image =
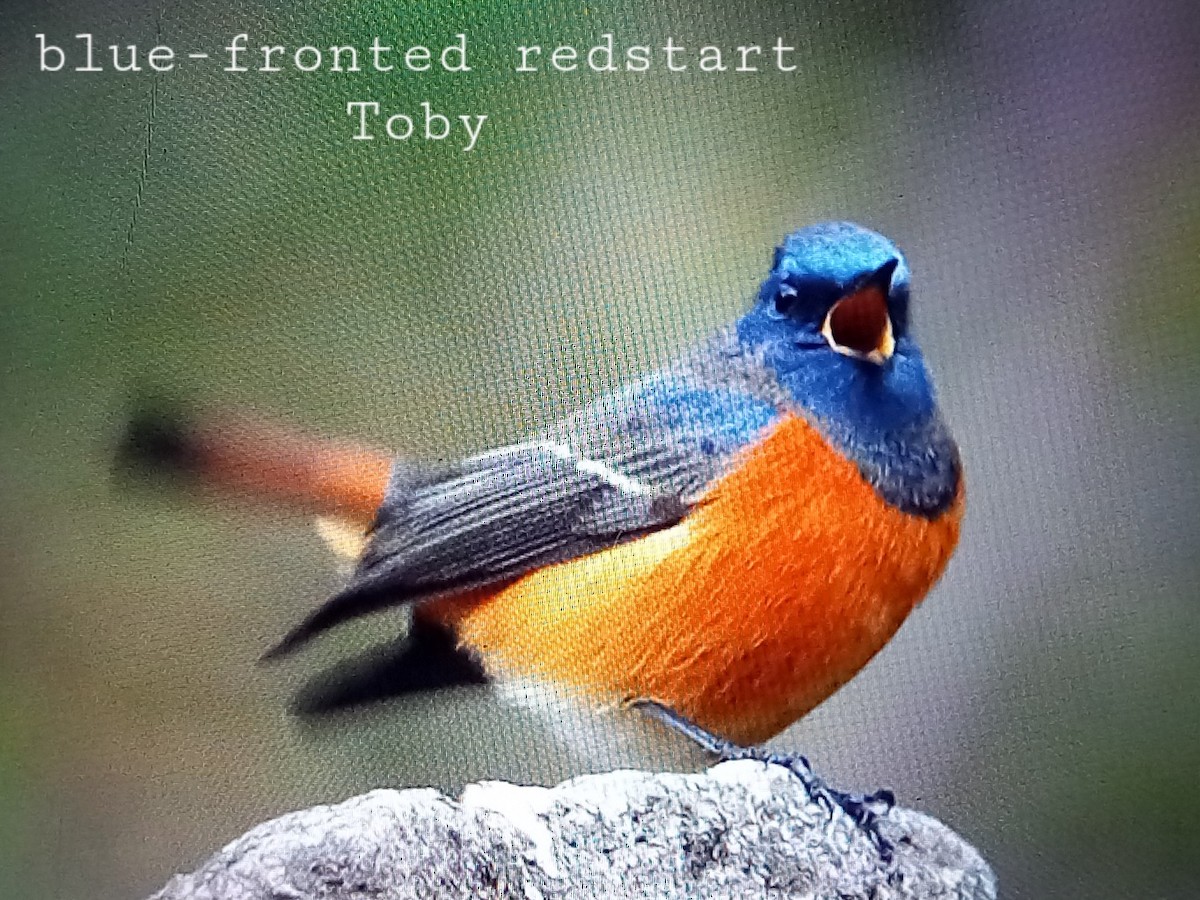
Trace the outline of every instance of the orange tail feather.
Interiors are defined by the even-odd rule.
[[[158,411],[133,417],[120,452],[125,461],[143,468],[171,471],[195,477],[204,484],[218,487],[250,498],[281,502],[318,514],[336,516],[367,524],[371,521],[383,499],[392,463],[391,455],[378,450],[324,440],[286,427],[244,417],[214,417],[191,421]]]

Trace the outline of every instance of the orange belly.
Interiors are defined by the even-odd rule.
[[[901,513],[885,504],[850,462],[837,453],[802,419],[789,415],[707,494],[704,500],[680,525],[616,548],[531,573],[492,596],[472,604],[447,604],[441,611],[457,625],[461,640],[481,653],[490,671],[548,680],[602,702],[642,696],[659,700],[701,725],[738,743],[757,743],[778,733],[836,691],[878,652],[941,575],[957,541],[963,506],[962,488],[952,508],[933,521]]]

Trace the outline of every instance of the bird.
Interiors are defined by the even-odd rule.
[[[782,240],[748,309],[662,367],[608,393],[517,443],[453,460],[430,462],[308,438],[261,423],[191,429],[153,413],[134,419],[125,451],[242,491],[290,501],[349,525],[348,550],[356,559],[347,581],[263,654],[267,661],[287,656],[346,621],[402,606],[412,612],[409,629],[393,652],[323,683],[300,700],[301,712],[316,713],[413,692],[526,679],[551,684],[579,702],[614,709],[641,709],[728,756],[772,738],[835,693],[880,651],[942,575],[957,545],[966,500],[960,453],[937,402],[933,381],[910,324],[911,277],[906,257],[890,239],[858,224],[838,221],[805,226]]]

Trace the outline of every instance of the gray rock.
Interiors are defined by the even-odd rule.
[[[377,790],[336,805],[314,807],[265,822],[224,848],[192,874],[175,876],[152,900],[300,900],[304,898],[388,898],[516,898],[534,900],[574,897],[634,898],[871,898],[944,898],[990,900],[998,895],[994,874],[975,850],[941,823],[917,812],[896,808],[883,819],[884,834],[897,845],[893,862],[885,864],[867,835],[839,809],[833,815],[810,799],[801,782],[783,767],[741,760],[720,764],[700,774],[655,774],[627,770],[575,778],[552,789],[488,782],[468,786],[458,802],[430,789]]]

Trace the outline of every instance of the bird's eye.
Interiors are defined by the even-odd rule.
[[[841,292],[841,287],[833,282],[812,276],[792,275],[785,281],[781,280],[775,290],[771,311],[773,316],[780,319],[787,318],[796,323],[819,323],[820,318],[832,303],[836,302]]]
[[[798,298],[798,293],[795,288],[787,284],[782,284],[775,298],[774,309],[777,314],[781,317],[788,316],[793,309]]]

